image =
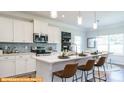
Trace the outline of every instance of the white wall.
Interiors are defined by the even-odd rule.
[[[97,30],[99,31],[87,31],[86,36],[86,38],[99,36],[104,35],[108,35],[115,34],[124,33],[124,23],[118,23],[120,24],[116,24],[102,27]],[[110,56],[113,63],[122,64],[124,65],[124,61],[122,60],[124,60],[124,56],[116,56],[112,55],[114,56]],[[94,50],[96,49],[92,49],[90,50]],[[88,49],[88,48],[87,47],[87,49]]]

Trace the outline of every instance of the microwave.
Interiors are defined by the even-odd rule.
[[[33,42],[36,43],[47,43],[48,41],[48,35],[46,34],[33,33]]]

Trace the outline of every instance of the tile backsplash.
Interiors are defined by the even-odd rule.
[[[4,42],[0,42],[0,49],[4,50],[9,47],[10,49],[10,50],[14,48],[18,51],[21,52],[30,52],[31,50],[31,48],[38,47],[44,47],[47,51],[50,46],[52,49],[53,50],[57,50],[57,44],[53,43],[18,43]]]

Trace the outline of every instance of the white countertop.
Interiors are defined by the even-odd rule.
[[[25,53],[16,53],[4,54],[0,55],[0,57],[5,56],[13,56],[22,55],[26,55],[33,54],[35,53],[27,52]]]
[[[78,60],[82,59],[91,58],[95,56],[107,55],[109,54],[101,54],[93,55],[89,54],[86,56],[77,56],[79,55],[75,56],[77,55],[72,56],[68,56],[70,57],[66,59],[60,59],[58,58],[59,54],[50,54],[52,55],[42,56],[33,56],[33,58],[37,60],[42,62],[51,63],[52,64],[53,63],[62,62],[74,60]]]
[[[79,60],[80,59],[93,57],[93,55],[84,56],[82,57],[77,55],[76,57],[76,55],[72,56],[68,56],[70,57],[66,59],[59,59],[57,54],[53,54],[55,55],[43,56],[33,56],[33,58],[42,62],[52,63],[51,64],[53,63],[62,62],[74,60]]]

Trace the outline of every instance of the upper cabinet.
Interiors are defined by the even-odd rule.
[[[48,35],[48,43],[56,43],[60,44],[61,42],[61,32],[59,28],[55,26],[48,25],[48,23],[46,22],[44,22],[40,20],[34,20],[34,22],[32,22],[20,20],[9,18],[0,17],[0,42],[18,42],[29,43],[33,43],[33,33],[46,34]]]
[[[60,29],[58,27],[52,26],[48,26],[48,43],[61,43],[61,36]]]
[[[0,17],[0,34],[1,32],[0,37],[0,42],[12,42],[13,40],[13,20],[8,18]]]
[[[25,34],[24,29],[24,22],[19,20],[14,20],[14,42],[24,42],[25,41],[25,37],[24,32]]]
[[[32,43],[33,41],[33,23],[25,21],[18,20],[14,20],[14,42],[21,42]]]
[[[25,38],[25,42],[32,43],[33,43],[33,23],[31,22],[24,22],[24,26]]]
[[[48,23],[40,21],[41,20],[36,20],[35,18],[34,23],[34,33],[39,33],[48,34]]]
[[[18,20],[10,18],[4,17],[0,17],[0,34],[1,32],[0,37],[0,42],[21,42],[25,43],[23,42],[29,43],[33,43],[33,22]]]

